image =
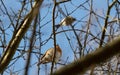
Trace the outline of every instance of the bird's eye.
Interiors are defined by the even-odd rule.
[[[50,55],[49,53],[48,56],[52,57],[51,53]]]

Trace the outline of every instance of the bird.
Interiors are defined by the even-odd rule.
[[[55,49],[53,48],[48,49],[45,53],[44,55],[43,53],[43,55],[40,59],[39,63],[36,65],[40,66],[38,65],[43,64],[49,63],[53,61],[54,53]],[[62,51],[60,47],[58,46],[60,45],[56,45],[56,49],[55,62],[56,64],[60,59],[60,58],[62,55]]]
[[[59,24],[55,25],[56,29],[57,29],[61,26],[67,26],[72,25],[73,22],[77,20],[71,16],[66,16],[68,17],[63,18]]]

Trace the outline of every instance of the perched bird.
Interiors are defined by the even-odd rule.
[[[44,55],[40,58],[40,60],[38,64],[38,67],[41,63],[42,64],[48,63],[53,61],[54,53],[55,49],[53,48],[48,49],[45,53],[46,54],[42,54]],[[62,55],[62,51],[60,47],[57,45],[56,46],[56,52],[55,59],[55,63],[57,63]]]
[[[55,25],[57,29],[61,26],[66,26],[71,25],[75,20],[76,22],[76,19],[70,16],[68,16],[63,19],[61,21],[58,25]]]

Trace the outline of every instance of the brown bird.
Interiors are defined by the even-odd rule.
[[[40,58],[40,60],[38,64],[38,67],[41,63],[42,64],[48,63],[53,61],[54,53],[55,49],[53,48],[48,49],[45,53],[46,54],[42,54],[44,55]],[[62,51],[60,47],[57,45],[56,46],[56,52],[55,59],[55,63],[57,63],[62,55]]]
[[[61,26],[65,26],[72,25],[73,22],[77,20],[76,19],[70,16],[68,16],[63,19],[61,21],[58,25],[55,25],[57,29]]]

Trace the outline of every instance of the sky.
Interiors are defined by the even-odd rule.
[[[42,20],[43,19],[40,23],[42,27],[41,30],[42,36],[42,40],[46,40],[48,38],[52,31],[52,23],[53,22],[45,23],[51,20],[52,20],[52,12],[53,2],[49,0],[44,0],[44,2],[40,10],[40,15]],[[65,12],[65,14],[67,14],[64,6],[66,6],[67,12],[70,13],[74,10],[76,10],[71,14],[70,15],[75,17],[77,20],[77,21],[73,23],[76,24],[75,27],[77,29],[78,29],[82,30],[82,26],[83,28],[86,24],[87,23],[78,22],[86,15],[90,13],[83,7],[77,8],[79,5],[85,2],[85,0],[71,0],[71,2],[68,2],[60,5],[60,6]],[[66,62],[71,63],[69,62],[74,61],[74,55],[72,51],[64,33],[62,33],[57,35],[56,34],[57,44],[62,48],[63,52],[61,59],[61,61],[64,61],[64,63],[67,59],[68,57],[68,61]],[[107,9],[107,0],[93,0],[93,8],[95,12],[102,16],[104,16]],[[21,4],[18,2],[22,0],[4,0],[4,4],[5,4],[8,10],[9,14],[13,14],[11,10],[11,9],[15,11],[13,12],[19,12],[17,11],[21,8]],[[21,70],[23,71],[20,71],[19,75],[22,75],[24,71],[22,69],[24,68],[25,64],[22,63],[25,63],[24,59],[21,58],[15,62],[14,66],[10,68],[13,69],[15,71]],[[72,41],[71,41],[74,48],[76,48],[77,42],[75,37],[73,31],[69,31],[71,32],[67,32],[67,34]],[[4,16],[0,15],[0,18],[3,22],[4,28],[7,28],[10,24],[10,19],[9,21],[8,16]],[[53,40],[49,40],[41,49],[43,54],[47,49],[53,47]],[[7,45],[9,41],[10,41],[13,29],[11,28],[9,28],[6,32],[7,34],[11,34],[6,36],[7,42],[6,40]],[[30,68],[29,75],[35,75],[37,70],[36,69],[36,65],[35,65]],[[95,34],[96,36],[96,32],[102,31],[100,27],[97,28],[93,26],[91,32]],[[61,17],[58,17],[56,18],[55,23],[58,24],[64,16],[59,13],[57,14]],[[31,64],[35,64],[33,63],[38,62],[38,58],[37,60],[36,55],[33,54],[32,57],[33,55],[32,59]],[[40,74],[44,75],[45,65],[41,65],[41,72]],[[71,29],[70,27],[66,27],[66,26],[58,29],[58,32],[62,30],[62,28],[65,29]],[[96,24],[96,19],[94,16],[92,19],[92,22]],[[81,21],[87,21],[89,16],[88,16]],[[100,21],[102,26],[104,23],[104,22],[101,18]],[[24,46],[24,43],[22,39],[22,43],[21,41],[20,46]],[[50,68],[50,64],[47,64],[48,70],[49,72]],[[85,4],[86,8],[90,9],[89,8],[89,4]],[[111,11],[111,19],[114,14],[114,9],[112,13]],[[14,57],[18,56],[19,54],[19,52],[17,52]],[[39,46],[39,41],[35,44],[38,46]],[[29,11],[29,6],[30,5],[26,6]],[[10,74],[6,72],[5,75],[9,75]],[[98,47],[98,45],[95,45],[97,46],[92,49],[94,49]],[[95,42],[91,43],[91,46],[95,44],[93,43]],[[30,34],[29,32],[25,35],[29,35]],[[57,65],[60,67],[63,65]],[[26,59],[26,55],[24,55],[25,57]],[[74,9],[78,8],[77,9],[77,10]],[[22,13],[25,14],[27,13]],[[1,50],[0,53],[1,55]],[[12,61],[11,64],[13,63]],[[1,6],[1,2],[0,4]],[[81,39],[83,39],[82,37]]]

